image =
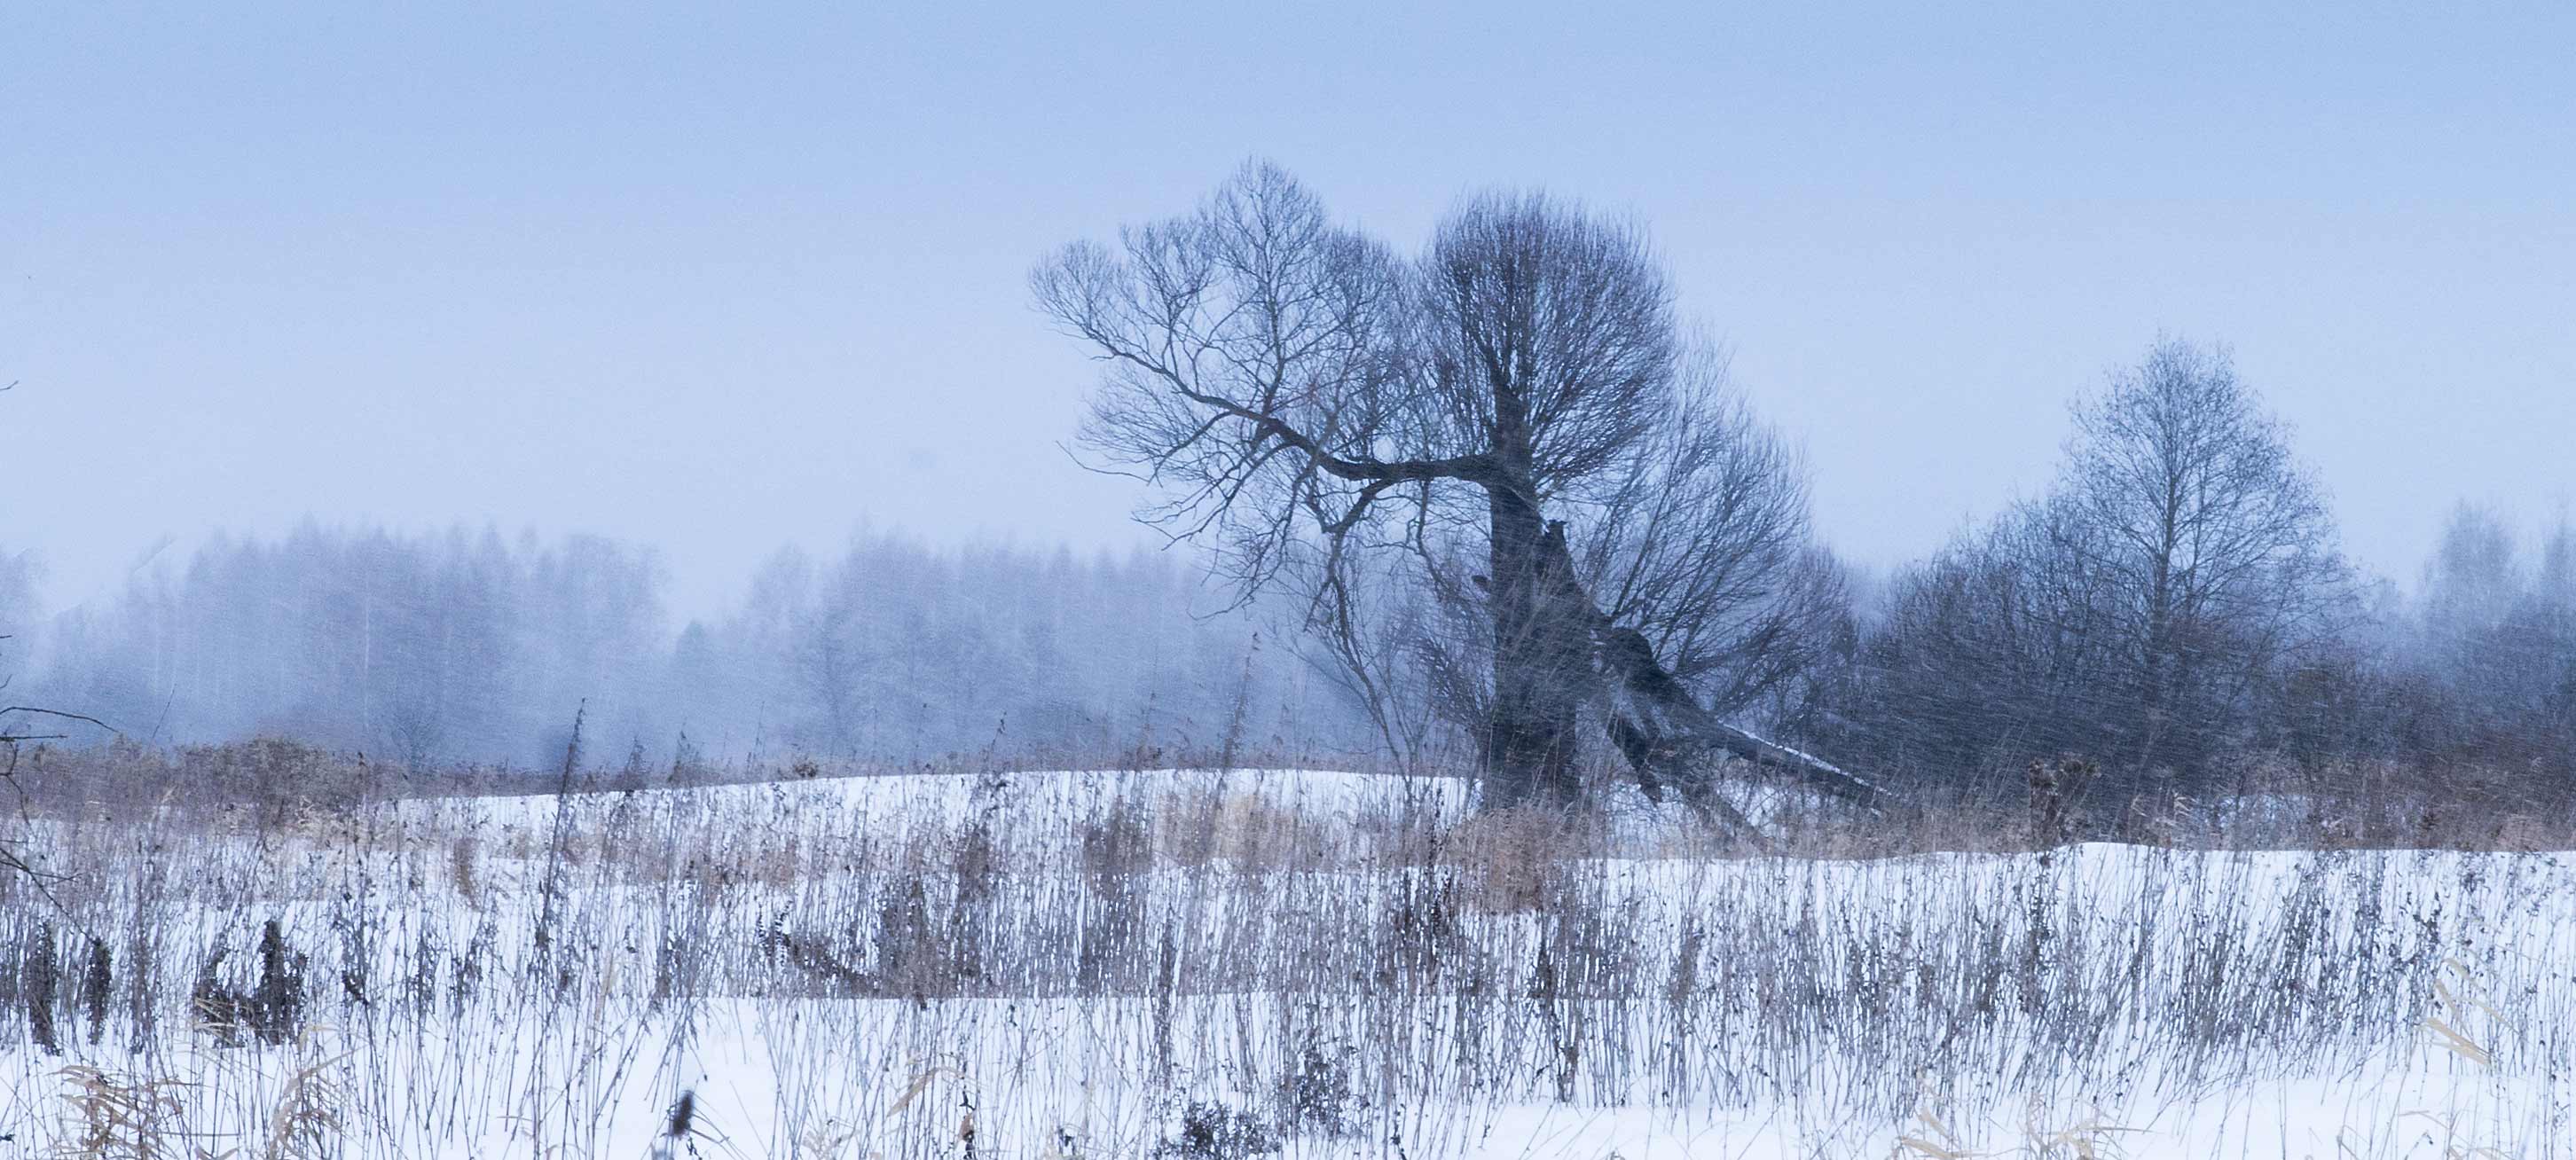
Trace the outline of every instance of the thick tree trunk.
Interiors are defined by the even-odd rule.
[[[1561,594],[1569,577],[1557,575],[1560,560],[1571,563],[1559,543],[1549,552],[1552,535],[1536,505],[1514,488],[1489,488],[1490,540],[1490,594],[1494,629],[1493,694],[1483,752],[1486,806],[1498,808],[1537,803],[1568,804],[1580,795],[1575,760],[1577,730],[1591,672],[1589,631],[1562,606]]]
[[[1573,803],[1581,793],[1575,758],[1583,710],[1593,694],[1607,687],[1621,693],[1609,723],[1610,735],[1651,799],[1661,801],[1668,786],[1711,822],[1749,831],[1749,824],[1715,795],[1707,757],[1712,750],[1734,755],[1830,795],[1875,809],[1884,796],[1874,785],[1817,757],[1779,745],[1720,721],[1696,702],[1655,656],[1649,641],[1605,616],[1582,584],[1560,523],[1550,523],[1523,491],[1505,486],[1488,487],[1490,528],[1489,597],[1494,629],[1493,693],[1482,750],[1486,808]]]
[[[1609,720],[1610,737],[1650,798],[1661,802],[1669,788],[1714,825],[1751,832],[1752,826],[1715,794],[1707,758],[1714,751],[1736,756],[1829,795],[1875,809],[1884,796],[1873,784],[1812,755],[1781,746],[1719,720],[1696,702],[1654,655],[1649,641],[1601,613],[1578,577],[1561,528],[1516,494],[1498,487],[1490,491],[1491,538],[1489,597],[1494,626],[1494,689],[1482,752],[1486,808],[1572,803],[1581,793],[1575,762],[1577,733],[1589,695],[1606,685],[1621,694]]]

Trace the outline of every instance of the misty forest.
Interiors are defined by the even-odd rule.
[[[95,718],[65,740],[174,754],[271,737],[423,778],[473,769],[496,785],[559,765],[579,713],[593,764],[874,771],[956,765],[1288,762],[1476,780],[1484,807],[1597,804],[1627,787],[1714,803],[1722,779],[1889,791],[1912,809],[1990,807],[2024,796],[2031,761],[2082,767],[2081,814],[2100,836],[2133,836],[2257,794],[2337,799],[2336,818],[2500,827],[2549,824],[2576,786],[2576,524],[2524,528],[2463,499],[2405,588],[2345,561],[2328,497],[2222,342],[2165,335],[2113,354],[2101,382],[2074,384],[2057,475],[2040,494],[2004,502],[1929,558],[1882,570],[1848,565],[1813,531],[1796,443],[1750,410],[1718,348],[1680,317],[1643,227],[1536,195],[1496,193],[1462,203],[1418,257],[1343,228],[1289,174],[1256,164],[1192,213],[1049,257],[1032,276],[1038,305],[1105,367],[1081,444],[1092,466],[1145,481],[1138,518],[1172,536],[1165,552],[942,544],[863,527],[828,555],[789,547],[750,567],[737,607],[674,625],[655,548],[592,536],[304,524],[275,539],[218,534],[185,554],[149,552],[117,592],[51,615],[33,600],[36,552],[7,556],[0,591],[18,699]]]
[[[318,490],[299,518],[177,530],[101,568],[0,528],[0,1156],[107,1157],[1503,1158],[2576,1156],[2576,687],[2576,521],[2552,483],[2496,496],[2399,463],[2439,496],[2402,561],[2349,549],[2353,505],[2271,390],[2264,332],[2202,333],[2144,315],[2057,391],[2036,441],[1925,430],[1926,464],[2006,456],[2038,466],[1900,556],[1839,541],[1818,497],[1838,483],[1742,356],[1766,335],[1708,310],[1690,240],[1567,171],[1547,183],[1437,184],[1349,213],[1293,167],[1255,157],[1022,248],[997,322],[1073,371],[1030,389],[1081,404],[987,488],[1105,480],[1135,538],[983,532],[849,496],[827,538],[721,560],[692,544],[517,522],[470,502],[440,520],[354,516]],[[78,389],[31,376],[0,396],[0,439],[49,444],[31,400]],[[907,388],[904,405],[964,415],[1005,404]],[[650,471],[718,487],[718,456]],[[892,416],[894,386],[849,388]],[[729,576],[716,600],[674,577]]]

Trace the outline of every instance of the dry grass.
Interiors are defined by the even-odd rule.
[[[881,810],[859,792],[591,793],[530,807],[430,797],[246,814],[179,804],[41,815],[27,845],[67,876],[39,904],[0,908],[0,1063],[29,1056],[47,1019],[64,1101],[0,1109],[0,1126],[74,1155],[240,1155],[447,1154],[498,1138],[557,1155],[601,1155],[622,1118],[661,1119],[702,1078],[751,1067],[776,1089],[751,1109],[700,1103],[665,1151],[955,1157],[970,1114],[979,1154],[1147,1156],[1171,1141],[1194,1103],[1243,1110],[1286,1136],[1417,1158],[1458,1154],[1506,1107],[1647,1108],[1673,1116],[1778,1108],[1818,1140],[1922,1155],[2118,1156],[2135,1108],[2288,1077],[2365,1074],[2393,1059],[2474,1069],[2480,1083],[2559,1085],[2551,1048],[2576,1021],[2576,994],[2556,972],[2566,871],[2551,859],[2334,848],[2287,857],[2099,847],[2034,858],[2048,827],[1936,812],[1902,842],[1788,811],[1779,850],[1757,854],[1702,833],[1527,814],[1462,817],[1423,794],[1335,814],[1241,780],[1149,794],[1123,778],[1065,808],[1028,808],[1029,783],[985,770],[945,813]],[[2544,1099],[2520,1125],[2453,1120],[2462,1141],[2543,1141],[2567,1126]],[[1085,1076],[1078,1100],[1048,1094],[1047,1077]],[[2172,845],[2229,845],[2216,826]],[[1999,851],[1928,859],[1924,847]],[[759,1059],[705,1054],[750,1043]]]

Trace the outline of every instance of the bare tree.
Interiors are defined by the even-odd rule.
[[[2576,628],[2576,541],[2563,521],[2544,537],[2537,568],[2527,573],[2516,565],[2515,536],[2500,517],[2464,502],[2449,517],[2425,576],[2418,617],[2416,657],[2449,696],[2447,758],[2517,771],[2553,794],[2565,792],[2564,777],[2576,757]]]
[[[2224,351],[2166,339],[2074,407],[2075,429],[2057,485],[1899,580],[1886,623],[1864,651],[1865,679],[1855,711],[1878,718],[1881,746],[1950,770],[1992,769],[2067,750],[2104,759],[2122,776],[2160,769],[2191,770],[2223,745],[2247,740],[2258,708],[2298,661],[2333,641],[2356,605],[2322,494],[2291,454],[2285,432],[2237,376]]]
[[[2502,621],[2512,613],[2522,590],[2516,567],[2514,537],[2501,518],[2489,509],[2462,502],[2448,516],[2434,555],[2425,570],[2423,613],[2426,629],[2442,643],[2464,637]]]
[[[2201,751],[2212,728],[2231,720],[2253,687],[2280,660],[2332,634],[2349,603],[2348,570],[2335,547],[2335,529],[2321,491],[2290,451],[2286,432],[2236,374],[2227,351],[2168,338],[2157,341],[2136,366],[2115,372],[2106,391],[2079,403],[2059,501],[2069,508],[2066,548],[2109,586],[2114,622],[2128,652],[2128,685],[2140,712],[2143,733],[2132,756],[2140,766]]]
[[[2533,583],[2534,596],[2557,618],[2576,618],[2576,524],[2572,524],[2563,508],[2544,539],[2540,561]]]
[[[1162,486],[1165,498],[1138,514],[1175,535],[1213,540],[1221,567],[1247,594],[1277,583],[1304,590],[1360,683],[1382,682],[1404,666],[1473,707],[1489,805],[1573,797],[1586,708],[1602,692],[1612,638],[1665,648],[1697,679],[1727,673],[1730,698],[1766,684],[1766,666],[1739,655],[1786,631],[1785,622],[1730,623],[1709,613],[1789,588],[1804,540],[1803,497],[1773,445],[1731,446],[1755,432],[1740,410],[1715,401],[1675,322],[1670,286],[1639,229],[1538,195],[1473,198],[1443,221],[1420,258],[1402,262],[1383,244],[1332,224],[1315,196],[1274,166],[1251,165],[1193,214],[1123,232],[1118,249],[1077,242],[1040,266],[1031,278],[1038,305],[1108,365],[1082,437],[1104,466]],[[1401,550],[1443,607],[1473,603],[1484,631],[1472,673],[1457,655],[1397,657],[1358,639],[1368,602],[1361,559]],[[1568,520],[1587,538],[1588,569],[1568,551]],[[1609,609],[1597,608],[1587,582],[1615,593]]]
[[[1937,778],[2017,766],[2033,754],[2095,753],[2112,744],[2126,702],[2115,690],[2121,666],[2114,596],[2106,574],[2090,566],[2081,544],[2090,531],[2069,503],[2047,500],[2024,503],[1895,578],[1881,620],[1859,653],[1855,685],[1843,691],[1839,707],[1859,735],[1840,739],[1888,766],[1913,769]]]

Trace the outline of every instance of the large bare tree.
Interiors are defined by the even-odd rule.
[[[1471,602],[1482,628],[1474,671],[1453,663],[1442,676],[1472,702],[1489,806],[1574,797],[1587,706],[1620,687],[1713,728],[1715,715],[1683,694],[1675,673],[1722,686],[1725,707],[1772,684],[1798,613],[1770,618],[1744,611],[1768,603],[1794,609],[1817,592],[1799,486],[1787,455],[1727,398],[1676,322],[1671,287],[1640,228],[1539,195],[1474,197],[1447,216],[1417,259],[1333,223],[1314,195],[1275,166],[1251,165],[1191,214],[1123,231],[1117,247],[1077,242],[1041,264],[1031,278],[1038,305],[1107,364],[1082,440],[1104,465],[1159,486],[1141,519],[1216,544],[1220,566],[1247,592],[1279,582],[1302,588],[1365,683],[1372,647],[1357,636],[1367,562],[1404,551],[1445,605]]]

